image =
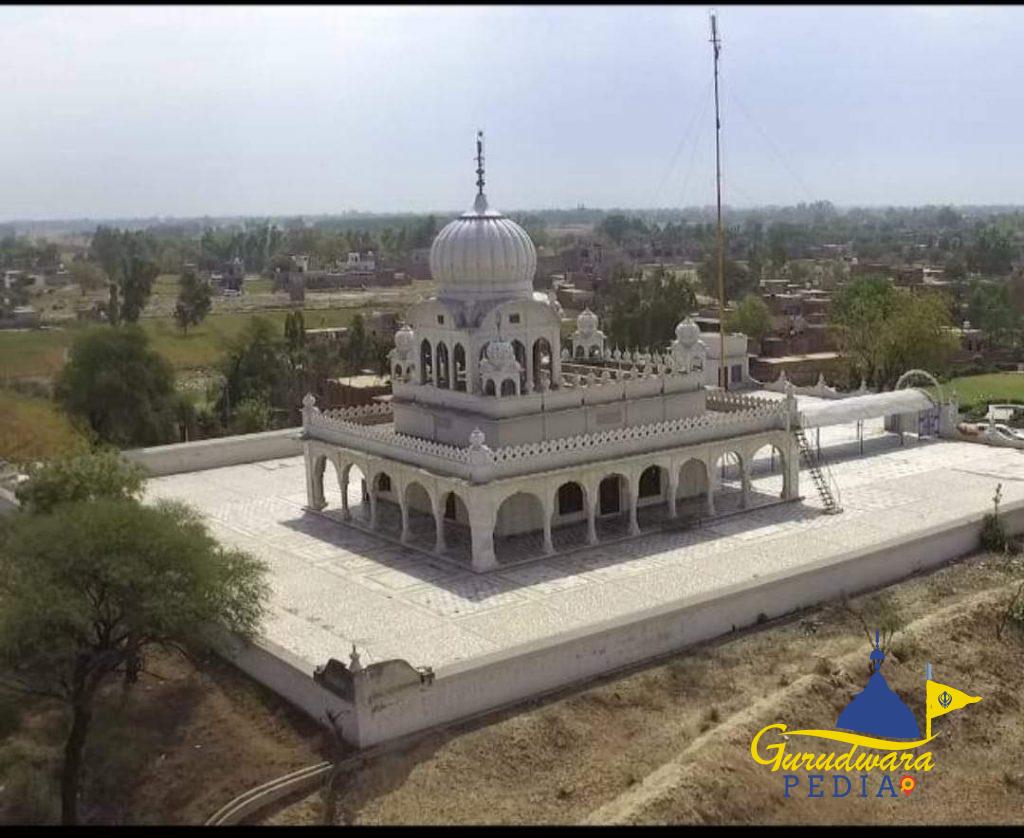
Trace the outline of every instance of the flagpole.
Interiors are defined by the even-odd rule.
[[[717,252],[717,280],[719,301],[720,339],[720,382],[723,390],[728,390],[728,372],[725,349],[725,332],[724,245],[722,222],[720,141],[721,124],[719,106],[719,78],[718,67],[721,42],[718,36],[716,14],[712,13],[710,17],[714,62],[714,92],[716,132],[715,136],[716,158]]]

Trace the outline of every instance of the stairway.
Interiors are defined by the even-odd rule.
[[[826,475],[828,467],[823,458],[819,459],[814,450],[810,445],[802,429],[797,428],[794,433],[799,446],[801,458],[810,474],[819,495],[823,502],[826,514],[837,514],[842,512],[838,497],[838,488],[830,472]]]

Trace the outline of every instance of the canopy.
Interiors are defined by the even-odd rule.
[[[818,401],[802,408],[799,412],[800,425],[805,428],[844,424],[872,418],[923,411],[933,408],[937,405],[925,391],[915,388],[855,396],[843,399]]]

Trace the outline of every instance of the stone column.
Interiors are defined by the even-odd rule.
[[[707,516],[714,516],[716,512],[714,501],[714,488],[715,482],[713,478],[714,466],[709,466],[705,462],[706,472],[706,495],[705,512]]]
[[[496,509],[489,492],[482,490],[470,496],[470,505],[469,511],[472,542],[472,567],[474,571],[479,572],[490,570],[498,566],[494,549],[494,529],[496,521]]]
[[[748,472],[747,461],[744,459],[740,459],[739,464],[741,479],[741,508],[748,508],[750,502],[751,482]]]
[[[629,531],[630,535],[638,535],[641,531],[638,522],[638,487],[639,481],[636,475],[632,475],[627,481],[627,494],[629,505]]]
[[[587,516],[587,542],[590,546],[598,544],[598,538],[596,528],[596,519],[599,500],[599,495],[598,486],[594,485],[585,485],[584,488]]]
[[[401,532],[400,539],[403,543],[407,543],[410,537],[409,516],[409,512],[408,505],[404,490],[400,489],[398,497],[401,517]]]
[[[679,470],[670,464],[668,468],[668,510],[670,519],[675,519],[677,516],[677,498],[679,479]]]
[[[307,444],[305,452],[306,485],[307,491],[307,505],[310,509],[318,511],[326,507],[323,490],[323,479],[317,476],[316,457],[311,453]],[[326,462],[325,469],[326,474]]]
[[[344,520],[350,520],[351,516],[349,508],[349,501],[348,494],[350,474],[350,467],[340,471],[339,484],[342,502],[342,515]]]
[[[373,530],[377,530],[377,515],[378,503],[375,484],[377,479],[375,478],[368,484],[367,491],[370,507],[369,527]]]
[[[555,551],[552,538],[552,519],[554,511],[552,497],[550,492],[546,492],[543,496],[542,506],[544,518],[543,527],[544,553],[551,556]]]
[[[446,547],[444,528],[444,505],[437,493],[432,493],[431,498],[432,511],[435,523],[435,552],[439,554],[443,553]]]

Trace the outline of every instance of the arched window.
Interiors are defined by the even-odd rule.
[[[496,392],[495,387],[495,383],[493,379],[487,379],[484,390],[486,396],[494,396]]]
[[[514,379],[504,379],[501,384],[501,396],[512,396],[516,394],[516,387]]]
[[[433,383],[433,375],[432,350],[429,340],[424,339],[421,344],[421,357],[420,361],[421,377],[421,384]]]
[[[536,340],[533,345],[533,380],[535,389],[539,390],[542,377],[542,373],[546,373],[550,383],[553,378],[553,363],[551,346],[548,340],[542,337]]]
[[[453,351],[453,375],[454,389],[463,392],[467,392],[467,380],[466,357],[465,350],[461,344],[456,344]]]
[[[526,347],[518,340],[513,340],[512,343],[516,361],[520,364],[521,369],[520,378],[520,383],[519,392],[526,392],[527,366]]]
[[[436,379],[436,386],[446,389],[450,389],[450,373],[448,349],[445,343],[441,342],[437,344],[436,353],[436,362],[437,366]]]

